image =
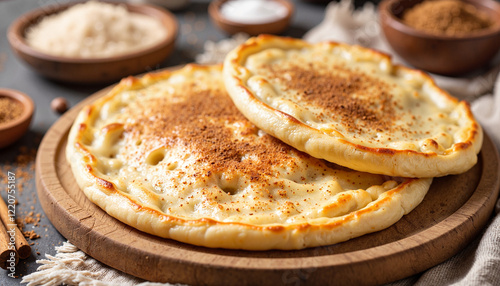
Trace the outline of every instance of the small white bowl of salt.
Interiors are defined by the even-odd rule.
[[[245,33],[251,36],[262,34],[281,34],[289,25],[294,12],[294,4],[287,0],[215,0],[209,6],[208,11],[213,22],[222,30],[231,35],[238,33]]]

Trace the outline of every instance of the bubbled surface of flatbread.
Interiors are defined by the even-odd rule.
[[[246,117],[260,128],[300,150],[317,157],[360,171],[404,177],[434,177],[465,172],[475,164],[482,144],[482,129],[473,117],[467,102],[459,101],[437,87],[429,76],[422,72],[393,64],[387,55],[361,47],[335,43],[309,44],[301,40],[264,35],[250,40],[233,50],[225,59],[223,74],[226,88],[238,108]]]
[[[420,203],[431,184],[431,179],[403,179],[354,171],[310,156],[261,131],[238,111],[223,87],[221,72],[222,66],[203,66],[189,65],[180,70],[147,75],[141,79],[129,78],[124,80],[108,94],[81,110],[70,132],[66,154],[78,184],[88,198],[112,216],[140,230],[163,237],[201,246],[253,250],[278,249],[299,249],[307,247],[332,244],[385,228],[396,222]]]

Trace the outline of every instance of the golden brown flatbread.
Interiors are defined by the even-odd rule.
[[[425,73],[393,64],[388,56],[362,47],[329,42],[313,44],[297,39],[263,35],[249,40],[228,54],[224,63],[223,77],[227,91],[240,111],[259,128],[296,148],[309,154],[355,170],[394,176],[413,177],[433,177],[463,173],[476,163],[483,137],[482,129],[473,116],[467,102],[458,100],[437,87],[431,78]]]

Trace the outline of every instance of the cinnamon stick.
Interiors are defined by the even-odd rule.
[[[16,252],[13,244],[9,245],[10,236],[7,232],[6,228],[4,227],[3,223],[0,223],[0,267],[4,269],[7,269],[11,267],[15,267],[16,266],[19,259],[17,252]]]
[[[3,224],[8,231],[15,232],[15,247],[19,256],[19,258],[24,259],[31,255],[31,247],[26,240],[23,234],[19,229],[15,223],[11,221],[8,214],[9,214],[8,208],[4,200],[0,196],[0,218]]]

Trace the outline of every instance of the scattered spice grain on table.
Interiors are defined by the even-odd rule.
[[[488,15],[472,5],[459,0],[426,0],[409,9],[403,16],[403,22],[409,26],[425,32],[438,35],[457,36],[466,35],[479,30],[485,29],[491,26],[492,22]]]
[[[32,179],[33,181],[35,170],[35,162],[37,149],[33,147],[21,146],[17,150],[16,155],[11,162],[0,162],[0,183],[7,184],[7,174],[9,171],[16,174],[17,191],[19,191],[18,195],[22,196],[23,191],[27,186],[29,190],[33,190]],[[38,227],[42,218],[42,214],[34,212],[34,205],[37,199],[36,193],[34,192],[30,192],[31,196],[24,196],[21,202],[25,209],[30,204],[30,210],[23,211],[19,210],[17,211],[16,224],[26,238],[33,240],[40,238],[40,236],[32,227]],[[37,135],[34,139],[37,146],[41,139]],[[29,224],[30,230],[25,229]],[[16,200],[16,205],[19,204]]]

